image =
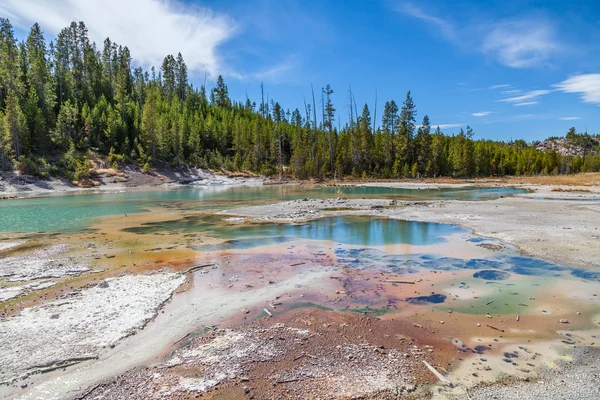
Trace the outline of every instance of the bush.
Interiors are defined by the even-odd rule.
[[[147,174],[151,172],[151,168],[148,162],[146,162],[143,166],[142,168],[143,172]]]
[[[85,179],[89,179],[91,169],[88,161],[86,157],[83,157],[76,160],[76,164],[75,169],[73,176],[75,180],[79,181]]]
[[[22,173],[44,178],[48,177],[53,171],[54,173],[54,168],[43,158],[38,159],[32,158],[26,156],[22,156],[18,164],[18,170]]]
[[[111,147],[107,160],[107,161],[111,168],[117,169],[122,165],[125,163],[125,158],[123,155],[114,153],[114,148]]]

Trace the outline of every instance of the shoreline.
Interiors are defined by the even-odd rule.
[[[141,191],[198,185],[199,186],[235,186],[258,185],[265,182],[265,178],[258,177],[221,174],[199,169],[178,172],[173,170],[158,170],[148,174],[143,172],[138,168],[127,168],[123,170],[104,173],[94,176],[94,181],[97,185],[82,187],[76,185],[64,178],[52,178],[46,179],[13,173],[5,174],[0,174],[0,200],[36,198],[57,195],[66,195],[76,193],[92,193],[118,191],[127,192]]]
[[[92,174],[92,180],[96,185],[81,188],[64,178],[39,178],[29,175],[23,175],[13,172],[0,174],[0,198],[10,196],[26,197],[60,193],[120,190],[143,190],[158,187],[184,186],[201,182],[208,184],[221,183],[237,185],[252,184],[301,186],[308,185],[335,187],[372,187],[423,190],[432,189],[499,187],[513,187],[531,190],[548,189],[556,196],[567,197],[566,193],[596,193],[600,198],[600,173],[583,173],[571,175],[545,176],[516,176],[481,178],[448,178],[383,179],[371,178],[364,180],[349,178],[338,180],[287,180],[279,181],[270,178],[247,174],[205,170],[197,168],[179,171],[172,169],[157,169],[145,174],[138,166],[127,166],[120,170],[96,170]]]

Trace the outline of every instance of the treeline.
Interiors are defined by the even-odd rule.
[[[366,104],[359,110],[353,95],[349,92],[348,123],[341,127],[331,97],[333,91],[329,84],[312,95],[301,110],[285,110],[277,101],[265,101],[264,91],[259,102],[233,102],[221,75],[212,90],[208,91],[205,84],[196,89],[188,81],[187,67],[181,54],[166,56],[159,71],[132,67],[132,57],[128,48],[106,39],[100,51],[89,39],[84,22],[73,23],[59,33],[56,39],[48,44],[38,24],[34,24],[26,40],[18,42],[8,19],[0,19],[0,166],[2,170],[16,168],[39,175],[64,173],[76,179],[89,175],[88,157],[92,154],[106,155],[111,164],[135,162],[148,171],[152,166],[167,165],[175,167],[194,166],[218,169],[251,171],[267,175],[280,173],[300,178],[357,176],[386,178],[432,176],[475,176],[566,173],[600,170],[600,159],[596,150],[579,157],[562,156],[555,152],[541,152],[521,141],[507,143],[473,139],[473,131],[469,127],[450,137],[430,125],[427,114],[417,126],[417,111],[409,91],[400,107],[393,100],[386,102],[380,124]]]

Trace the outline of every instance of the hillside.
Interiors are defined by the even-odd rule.
[[[549,138],[543,141],[536,141],[532,143],[536,150],[545,152],[550,151],[554,151],[560,155],[574,157],[579,156],[584,157],[588,155],[596,155],[600,146],[600,139],[597,135],[591,136],[583,134],[584,135],[576,135],[573,137],[553,138]]]

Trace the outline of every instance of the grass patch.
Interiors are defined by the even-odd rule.
[[[352,211],[357,209],[350,207],[331,207],[329,208],[323,208],[322,211],[333,211],[331,212],[340,211]]]

